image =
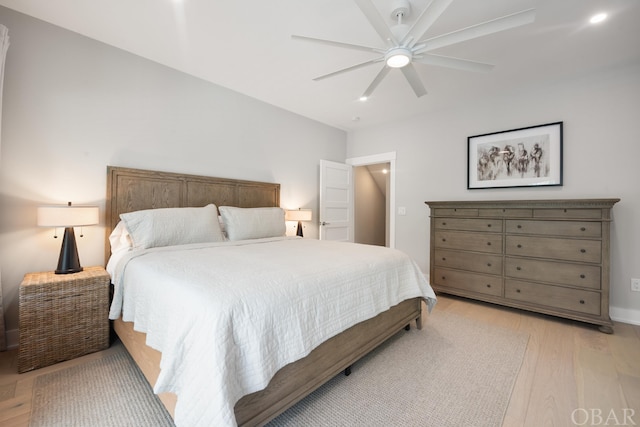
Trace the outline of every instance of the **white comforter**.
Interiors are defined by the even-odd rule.
[[[115,290],[109,318],[134,322],[135,329],[147,334],[147,345],[162,352],[161,372],[155,387],[155,393],[170,391],[179,395],[174,420],[178,426],[235,426],[234,405],[242,396],[265,388],[274,374],[285,365],[303,357],[325,340],[412,297],[424,297],[430,309],[435,303],[435,295],[416,264],[400,251],[374,246],[296,238],[276,238],[247,241],[176,246],[129,252],[116,263],[109,262]]]

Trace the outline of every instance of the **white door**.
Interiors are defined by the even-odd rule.
[[[353,187],[353,173],[351,165],[328,161],[320,159],[320,197],[319,208],[320,212],[319,219],[320,240],[333,240],[354,242]]]

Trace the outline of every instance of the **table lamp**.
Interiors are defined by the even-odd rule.
[[[296,210],[287,210],[285,213],[285,220],[290,221],[298,221],[297,227],[297,231],[296,235],[302,237],[303,237],[303,228],[301,222],[304,221],[311,221],[312,217],[312,211],[309,209],[300,209]]]
[[[99,223],[99,210],[97,206],[72,206],[70,201],[67,206],[48,206],[38,207],[37,214],[37,225],[41,227],[64,227],[65,230],[57,267],[54,274],[65,274],[76,273],[82,271],[78,255],[74,231],[73,227],[94,225]]]

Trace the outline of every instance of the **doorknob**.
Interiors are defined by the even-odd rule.
[[[326,225],[330,225],[331,224],[324,221],[321,221],[320,224],[322,226]]]

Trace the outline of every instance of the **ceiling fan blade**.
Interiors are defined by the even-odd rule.
[[[410,64],[400,69],[411,86],[413,90],[417,97],[420,97],[426,94],[427,92],[413,64]]]
[[[307,41],[329,45],[334,46],[351,49],[364,51],[371,52],[383,53],[385,50],[378,48],[365,46],[346,43],[329,40],[297,35],[292,35],[291,38],[300,40]]]
[[[420,41],[420,44],[425,44],[424,48],[418,49],[415,53],[425,52],[446,46],[494,33],[524,25],[534,22],[535,18],[535,8],[523,11],[478,24],[459,30],[454,31],[443,35]]]
[[[385,58],[381,57],[351,66],[334,72],[317,77],[312,80],[317,81],[350,71],[373,64],[377,62],[382,62]]]
[[[457,69],[465,71],[484,72],[490,72],[494,67],[494,65],[485,63],[445,56],[432,54],[424,54],[424,56],[417,58],[414,57],[413,61],[425,64]]]
[[[395,37],[375,6],[370,0],[354,0],[376,32],[377,32],[383,41],[392,45],[396,45],[398,44]]]
[[[434,0],[429,4],[415,22],[403,39],[402,44],[408,43],[410,37],[413,36],[413,41],[408,47],[412,47],[417,41],[421,39],[431,26],[449,6],[453,0]]]
[[[361,98],[368,98],[375,89],[388,73],[390,71],[390,67],[389,67],[385,65],[381,70],[376,76],[372,82],[362,95]]]

